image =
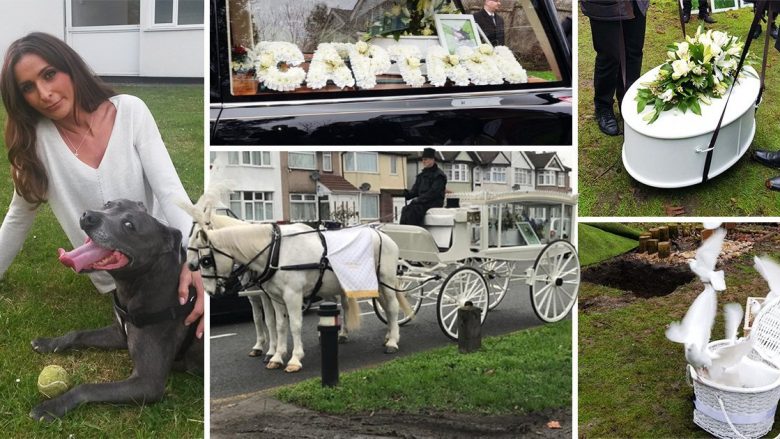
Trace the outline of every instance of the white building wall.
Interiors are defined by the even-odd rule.
[[[283,197],[281,183],[280,159],[279,152],[271,152],[271,166],[265,167],[238,165],[228,165],[228,152],[220,151],[216,153],[215,163],[220,163],[218,172],[220,175],[213,174],[209,184],[220,180],[229,182],[231,191],[273,192],[273,220],[283,220]],[[222,202],[227,208],[230,204],[229,195],[223,197]]]
[[[33,31],[39,31],[49,33],[63,39],[65,38],[65,5],[64,0],[39,0],[31,1],[9,0],[0,0],[0,51],[3,57],[9,45],[15,40]]]
[[[149,29],[141,32],[140,39],[140,70],[139,75],[143,77],[204,77],[204,29],[161,30]]]

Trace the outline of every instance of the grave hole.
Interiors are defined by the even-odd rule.
[[[675,265],[655,264],[623,257],[619,257],[598,265],[584,269],[582,273],[582,281],[603,285],[622,290],[641,298],[664,296],[671,293],[681,285],[691,282],[695,277],[687,265]]]

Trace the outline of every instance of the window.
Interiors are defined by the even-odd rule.
[[[390,158],[390,174],[393,175],[397,175],[398,173],[398,167],[397,165],[398,157],[392,156]]]
[[[323,154],[322,161],[322,169],[323,171],[332,172],[332,153],[328,152],[324,152]]]
[[[543,171],[539,171],[537,175],[537,185],[542,186],[555,186],[555,178],[556,172],[549,170],[545,170]]]
[[[114,0],[110,1],[100,0],[82,0],[70,2],[72,10],[72,27],[140,25],[140,0]]]
[[[228,151],[228,164],[231,165],[260,166],[271,166],[271,154],[267,151],[245,151],[241,152],[237,151]]]
[[[199,24],[203,24],[204,6],[204,0],[154,0],[154,24],[161,24],[186,25]]]
[[[560,172],[558,173],[557,174],[557,185],[560,187],[565,187],[565,174],[564,172]]]
[[[515,184],[529,186],[533,185],[532,178],[532,170],[528,169],[519,168],[515,168],[514,172],[515,178]]]
[[[378,173],[378,154],[370,152],[349,152],[345,154],[345,171],[350,172],[363,172]]]
[[[482,175],[481,168],[477,167],[475,167],[473,173],[474,171],[474,183],[478,184],[481,183],[482,179]]]
[[[317,211],[316,198],[315,194],[290,194],[290,221],[316,221],[317,219],[316,215]]]
[[[230,195],[230,209],[237,214],[241,218],[248,221],[266,221],[273,220],[273,192],[259,192],[243,191],[241,192],[232,192]]]
[[[361,219],[379,219],[379,195],[362,195],[361,200],[360,211],[360,215]]]
[[[443,170],[447,176],[449,182],[469,182],[468,164],[457,163],[455,164],[443,164],[442,166]]]
[[[489,172],[486,176],[485,180],[494,183],[506,183],[506,168],[502,167],[491,167]]]
[[[299,169],[316,170],[316,154],[313,152],[288,152],[288,167],[292,169]]]
[[[295,95],[319,98],[331,95],[350,95],[357,91],[363,94],[396,89],[403,92],[444,93],[475,87],[481,80],[475,72],[461,87],[444,77],[433,78],[420,75],[401,76],[397,58],[377,82],[376,76],[367,71],[356,71],[362,64],[346,60],[336,71],[314,68],[313,53],[319,53],[318,59],[337,56],[326,43],[357,43],[372,37],[369,43],[383,49],[382,56],[390,57],[385,51],[399,40],[401,44],[418,48],[420,52],[414,59],[426,58],[429,47],[439,48],[438,38],[406,40],[406,36],[419,37],[436,29],[434,14],[460,14],[453,1],[424,2],[430,9],[421,14],[411,10],[411,17],[401,24],[396,20],[387,19],[398,4],[423,3],[392,0],[357,1],[353,0],[226,0],[229,35],[224,39],[233,45],[230,57],[232,90],[235,95],[266,95],[271,97]],[[535,7],[524,8],[524,4],[531,5],[539,2],[506,2],[500,13],[505,23],[505,42],[511,56],[525,71],[513,63],[496,63],[503,77],[509,78],[521,87],[534,86],[544,87],[546,82],[561,80],[560,69],[552,52],[542,49],[556,45],[546,34],[543,27],[522,25],[522,34],[512,33],[518,27],[515,23],[540,20]],[[262,41],[291,43],[295,58],[304,61],[285,72],[283,83],[267,80],[258,88],[256,78],[246,78],[255,61],[247,59],[246,52]],[[196,0],[157,0],[155,22],[178,24],[184,24],[182,6]],[[441,64],[444,56],[458,48],[475,50],[478,37],[472,30],[465,39],[451,40],[435,59]],[[506,87],[510,82],[499,79],[487,87]],[[242,86],[243,81],[255,82],[253,87]],[[475,8],[467,10],[466,15],[475,12]],[[431,61],[423,59],[423,67]],[[319,71],[324,74],[307,75]]]

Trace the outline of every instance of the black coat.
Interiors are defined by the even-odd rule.
[[[485,34],[490,42],[494,46],[503,46],[505,43],[504,20],[498,13],[494,13],[495,19],[495,26],[492,17],[488,14],[486,10],[482,9],[481,10],[473,14],[473,16],[476,22]]]
[[[641,13],[645,15],[649,6],[650,0],[633,0],[629,1],[619,0],[580,0],[581,9],[583,14],[593,20],[614,21],[620,21],[634,19],[633,3],[636,3]]]
[[[416,198],[412,203],[422,204],[428,208],[435,207],[442,207],[444,203],[447,178],[445,173],[435,164],[428,168],[424,168],[417,176],[413,186],[405,195],[406,199]]]

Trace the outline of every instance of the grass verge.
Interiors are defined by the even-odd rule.
[[[705,184],[681,189],[658,189],[643,185],[633,180],[624,170],[621,159],[623,136],[610,137],[601,133],[594,118],[593,97],[593,70],[595,55],[593,47],[589,20],[580,14],[578,46],[579,54],[579,126],[579,160],[580,216],[665,216],[665,206],[680,206],[685,208],[686,215],[699,216],[780,216],[780,197],[763,187],[765,179],[777,176],[777,171],[751,162],[749,152],[729,170]],[[666,56],[666,45],[681,40],[677,7],[673,0],[660,0],[651,2],[648,18],[642,73],[661,64]],[[780,87],[780,72],[777,68],[779,53],[770,48],[764,102],[756,113],[757,129],[752,148],[780,149]],[[746,37],[752,18],[752,8],[714,14],[719,23],[710,26],[716,30],[727,31],[742,38]],[[763,42],[763,33],[761,40],[753,42],[754,66],[759,69]],[[694,16],[687,28],[689,34],[695,32],[698,22]]]
[[[579,254],[581,265],[585,266],[598,263],[629,251],[637,247],[638,242],[603,230],[588,224],[579,223],[578,228]]]
[[[339,387],[322,389],[320,379],[311,379],[296,385],[279,390],[276,396],[282,400],[319,411],[331,413],[366,412],[381,410],[410,413],[438,411],[490,414],[527,413],[550,408],[571,407],[571,321],[560,322],[526,330],[503,336],[483,339],[482,351],[466,355],[460,354],[455,345],[397,359],[374,368],[341,374]]]
[[[0,283],[0,419],[0,429],[5,437],[202,437],[204,428],[203,378],[173,372],[168,381],[164,401],[149,406],[91,405],[78,408],[53,424],[41,424],[28,417],[29,411],[42,400],[36,388],[37,374],[47,364],[59,364],[69,372],[75,384],[121,380],[130,375],[132,364],[126,351],[106,352],[92,350],[42,355],[33,353],[29,342],[36,337],[61,335],[72,330],[101,327],[113,323],[111,298],[99,294],[86,276],[77,275],[57,262],[56,251],[58,247],[67,248],[71,246],[48,205],[42,205],[22,249]],[[203,186],[203,95],[201,86],[162,86],[141,85],[117,87],[119,92],[137,95],[146,102],[155,118],[180,177],[191,198],[198,198]],[[8,206],[13,190],[7,161],[4,154],[0,160],[0,181],[7,182],[0,189],[0,206]],[[0,121],[4,126],[5,114],[0,109]]]

